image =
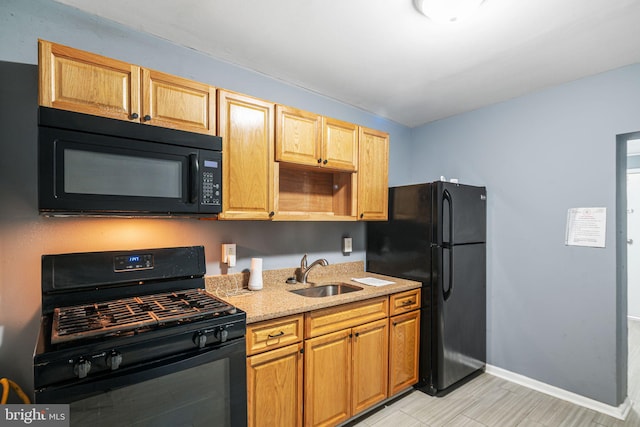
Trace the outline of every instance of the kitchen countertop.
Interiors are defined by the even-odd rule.
[[[206,287],[209,292],[220,297],[231,304],[247,313],[247,324],[310,311],[333,306],[354,302],[419,288],[422,283],[414,281],[385,276],[364,271],[362,262],[339,264],[329,267],[317,267],[311,273],[318,272],[315,276],[310,273],[309,284],[289,284],[285,282],[286,278],[294,275],[295,269],[263,271],[263,289],[256,291],[250,291],[245,287],[248,280],[248,273],[237,274],[229,280],[229,275],[221,276],[211,276],[206,278]],[[341,282],[362,287],[362,290],[326,297],[305,297],[288,291],[326,283],[335,283]],[[353,281],[350,279],[369,277],[391,281],[395,283],[382,286],[372,286]]]

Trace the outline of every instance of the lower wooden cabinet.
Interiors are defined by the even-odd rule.
[[[357,415],[416,383],[418,379],[418,358],[420,335],[420,289],[308,312],[304,316],[304,333],[302,314],[247,325],[247,356],[248,412],[249,427],[262,426],[335,426]]]
[[[351,330],[347,329],[310,339],[305,341],[305,375],[304,422],[305,426],[333,426],[349,418],[350,414],[352,382],[351,365]]]
[[[305,340],[305,426],[333,426],[350,418],[368,408],[386,399],[387,395],[388,337],[387,318],[311,339]]]
[[[302,426],[302,396],[303,366],[302,343],[298,343],[259,354],[247,358],[248,414],[248,427]]]
[[[353,355],[352,406],[351,417],[387,398],[387,384],[388,378],[386,374],[388,365],[388,322],[386,318],[381,320],[353,328]]]
[[[389,397],[417,383],[419,374],[419,354],[420,332],[420,310],[415,310],[408,313],[390,317],[389,336]]]

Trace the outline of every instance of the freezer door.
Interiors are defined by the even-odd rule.
[[[431,190],[428,184],[406,186],[389,188],[389,221],[373,221],[367,223],[367,235],[366,270],[371,272],[429,283],[431,269],[430,260],[432,229],[430,220],[431,216]]]
[[[434,248],[434,260],[440,268],[440,274],[433,273],[439,277],[434,314],[434,328],[435,342],[434,346],[435,374],[435,387],[439,390],[443,390],[477,370],[484,367],[486,359],[486,273],[485,262],[486,252],[484,244],[473,244],[444,248]]]
[[[433,199],[436,206],[433,210],[437,215],[434,219],[438,245],[453,245],[471,243],[486,242],[486,187],[478,187],[438,181]]]

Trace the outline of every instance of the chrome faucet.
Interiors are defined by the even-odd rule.
[[[314,266],[319,265],[326,266],[330,263],[325,259],[319,259],[313,262],[307,267],[307,253],[301,259],[300,267],[297,272],[297,278],[298,282],[306,284],[307,282],[307,277],[310,271]]]

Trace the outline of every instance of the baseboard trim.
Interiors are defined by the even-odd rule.
[[[548,384],[492,365],[487,364],[485,372],[492,375],[546,394],[604,414],[621,420],[625,420],[631,409],[632,403],[627,396],[625,400],[620,406],[615,407]]]

